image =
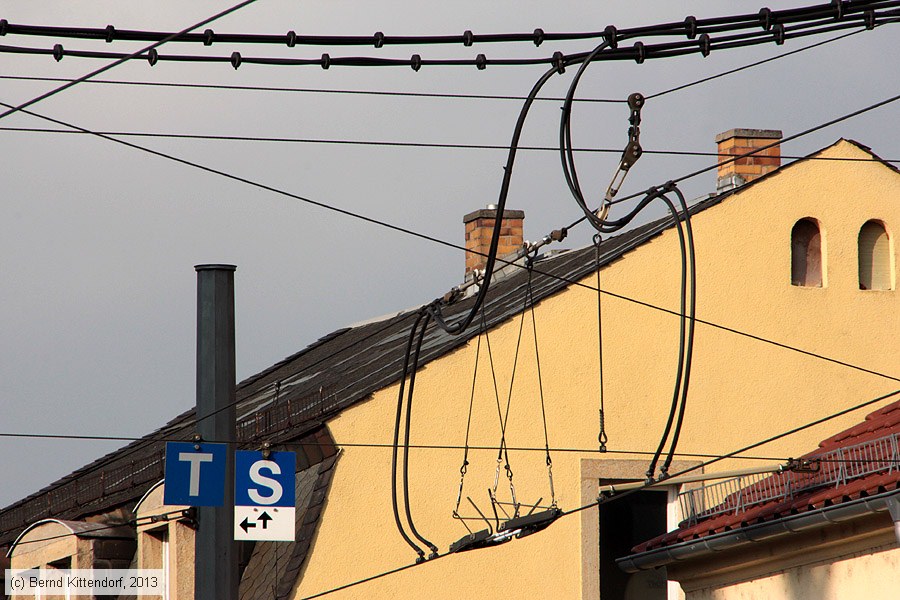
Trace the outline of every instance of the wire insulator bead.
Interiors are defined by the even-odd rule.
[[[835,20],[842,20],[844,16],[844,2],[841,0],[832,0],[832,4],[834,7],[835,16]]]
[[[64,50],[62,44],[55,44],[53,48],[53,57],[57,62],[61,61],[64,55]]]
[[[379,31],[374,34],[374,48],[383,48],[385,36],[383,32]]]
[[[704,58],[709,56],[711,49],[711,43],[710,36],[705,33],[700,36],[699,41],[698,41],[701,53]]]
[[[420,54],[413,54],[410,60],[410,65],[413,70],[417,72],[420,70],[422,60]]]
[[[866,10],[863,14],[865,25],[867,30],[874,30],[876,23],[876,16],[874,10]]]
[[[691,40],[696,38],[697,32],[697,18],[692,15],[685,18],[684,24],[686,37]]]
[[[154,48],[149,50],[147,54],[147,58],[148,62],[151,67],[156,65],[158,61],[159,56],[158,55],[158,51]]]
[[[110,44],[113,40],[115,35],[115,27],[112,25],[107,25],[105,29],[106,33],[105,42]]]
[[[204,32],[204,37],[203,44],[206,46],[211,46],[213,43],[215,35],[213,29],[206,29]]]
[[[296,32],[293,30],[289,30],[286,35],[286,45],[292,48],[296,46],[297,36]]]
[[[643,42],[638,41],[634,43],[635,56],[635,60],[637,64],[644,64],[646,57],[646,52],[645,47]]]
[[[545,34],[544,30],[540,28],[536,28],[533,33],[533,42],[536,47],[538,47],[543,43]]]
[[[474,33],[470,30],[466,30],[463,35],[463,45],[466,47],[471,47],[474,42]]]
[[[485,70],[487,62],[486,56],[483,54],[478,54],[476,58],[476,68],[479,70]]]
[[[776,45],[783,45],[785,40],[785,29],[784,24],[778,23],[772,26],[772,31]]]
[[[552,58],[552,63],[556,70],[558,74],[563,74],[565,71],[565,57],[561,51],[555,51]]]
[[[231,64],[236,71],[241,65],[242,59],[240,52],[236,51],[231,54]]]
[[[320,60],[321,66],[324,71],[330,68],[331,62],[330,55],[327,53],[323,53]]]
[[[7,33],[8,25],[8,21],[5,19],[0,19],[0,36],[5,36]]]
[[[761,27],[766,31],[770,30],[774,22],[774,20],[771,9],[767,8],[761,8],[758,15]]]
[[[604,30],[603,35],[604,40],[607,42],[610,48],[615,49],[618,47],[618,32],[616,27],[612,25],[608,25]]]

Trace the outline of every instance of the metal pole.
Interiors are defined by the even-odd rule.
[[[196,265],[198,277],[197,304],[197,431],[204,440],[218,442],[234,442],[236,438],[235,384],[234,277],[235,265]],[[198,511],[198,527],[195,538],[195,600],[238,600],[238,547],[233,538],[234,506],[234,443],[229,443],[227,454],[224,505],[220,507],[200,507]]]

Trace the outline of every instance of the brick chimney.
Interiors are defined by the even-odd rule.
[[[473,270],[484,268],[493,230],[499,212],[494,204],[485,209],[479,209],[464,216],[463,221],[465,225],[465,245],[467,250],[465,271],[467,275]],[[500,235],[497,256],[502,258],[521,249],[524,242],[523,227],[524,211],[518,210],[505,210],[502,215]]]
[[[781,163],[780,144],[779,144],[751,156],[740,159],[718,167],[717,192],[721,193],[733,189],[750,182],[780,167]],[[719,162],[731,156],[740,155],[770,144],[782,138],[782,131],[738,128],[718,134],[715,139],[718,147]]]

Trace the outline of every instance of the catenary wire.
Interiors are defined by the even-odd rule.
[[[220,141],[339,145],[441,149],[482,150],[508,151],[510,146],[501,144],[476,144],[441,142],[409,142],[385,140],[363,140],[312,138],[276,137],[206,134],[94,130],[90,132],[60,129],[28,127],[0,126],[0,131],[31,133],[78,135],[90,135],[94,133],[108,136],[195,140],[200,141]],[[782,154],[781,159],[844,162],[876,162],[900,164],[900,159],[865,158],[855,157],[814,157]],[[718,157],[723,155],[715,152],[668,150],[655,150],[643,149],[642,154],[665,156]],[[622,149],[581,147],[570,149],[573,153],[586,153],[620,154]],[[550,146],[520,145],[518,151],[532,151],[559,152],[558,147]]]
[[[257,0],[244,0],[239,3],[183,29],[179,32],[172,34],[167,34],[157,41],[148,46],[130,54],[123,54],[115,58],[113,62],[31,99],[14,107],[0,114],[1,119],[38,103],[95,76],[105,72],[130,60],[135,57],[148,52],[156,52],[156,48],[170,41],[195,29],[203,26],[235,12],[255,2]]]
[[[381,90],[334,89],[199,83],[183,82],[162,82],[123,80],[92,79],[82,82],[88,84],[117,85],[221,90],[331,94],[386,96],[424,98],[495,100],[525,101],[526,96],[508,95],[412,92]],[[750,63],[647,95],[647,100],[660,97],[777,60],[784,58],[862,33],[867,30],[862,29],[837,36],[768,58]],[[67,78],[28,76],[0,74],[0,79],[24,81],[69,82],[75,81]],[[575,98],[573,102],[584,103],[626,103],[626,100],[609,98]],[[538,96],[535,101],[563,102],[565,97],[546,97]],[[887,23],[897,22],[897,19],[891,19],[875,24],[875,29]]]
[[[377,32],[371,36],[305,35],[291,31],[281,34],[216,33],[211,28],[201,33],[192,33],[188,30],[175,33],[140,30],[119,29],[111,25],[101,28],[27,25],[10,23],[4,18],[0,23],[0,35],[16,35],[101,40],[111,43],[115,41],[148,42],[165,40],[177,42],[200,43],[207,47],[215,43],[248,44],[269,44],[292,47],[299,45],[334,46],[373,46],[377,48],[394,45],[439,45],[450,44],[468,46],[485,43],[529,43],[538,46],[546,41],[573,41],[597,39],[608,36],[610,30],[582,32],[546,32],[540,27],[529,33],[500,33],[476,34],[469,30],[460,35],[421,35],[395,36]],[[830,3],[779,10],[763,9],[758,13],[699,19],[688,16],[684,21],[617,30],[617,34],[624,39],[639,36],[686,34],[690,37],[709,32],[715,33],[779,23],[789,23],[816,18],[829,18],[840,19],[852,13],[874,8],[895,6],[897,2],[886,0],[856,1],[849,6],[836,6]]]
[[[254,64],[276,66],[319,66],[326,70],[332,66],[377,67],[409,66],[417,71],[424,66],[456,67],[461,66],[474,66],[481,70],[489,66],[512,66],[551,65],[570,60],[581,61],[584,57],[584,53],[564,55],[558,52],[553,57],[527,58],[487,58],[481,53],[476,58],[424,59],[417,53],[408,59],[386,58],[366,56],[358,57],[347,56],[333,57],[326,53],[319,58],[245,57],[236,51],[229,56],[191,55],[162,55],[154,51],[126,55],[122,53],[74,50],[65,50],[61,44],[56,44],[53,49],[0,45],[0,53],[40,55],[51,55],[59,61],[65,56],[123,61],[133,58],[146,59],[152,66],[161,61],[219,63],[229,63],[236,69],[243,64]],[[692,40],[659,44],[644,44],[638,41],[634,47],[617,49],[604,55],[604,60],[634,60],[640,64],[649,59],[665,58],[700,53],[706,56],[713,50],[728,49],[773,42],[783,44],[786,40],[862,26],[871,29],[886,18],[895,17],[899,12],[888,10],[871,16],[847,15],[846,19],[835,23],[832,19],[789,26],[779,23],[769,30],[734,35],[711,39],[708,34],[702,34],[699,42]],[[628,37],[614,33],[613,38],[617,40]]]
[[[182,437],[165,437],[153,440],[139,437],[99,435],[0,432],[0,438],[27,439],[49,439],[99,441],[152,441],[156,442],[173,441],[186,441]],[[500,446],[431,444],[409,444],[409,449],[428,450],[463,450],[468,449],[473,451],[496,452]],[[360,442],[342,442],[336,445],[349,448],[384,449],[391,449],[401,446],[388,443]],[[273,445],[284,448],[325,447],[331,443],[309,440],[281,442]],[[551,447],[549,451],[561,453],[601,453],[597,448]],[[619,449],[606,451],[611,454],[640,455],[652,455],[653,451]],[[508,451],[519,452],[545,452],[546,448],[542,447],[514,446],[507,446]],[[721,456],[716,454],[678,452],[677,456],[711,458]],[[785,457],[759,456],[737,457],[753,460],[784,461]],[[252,445],[252,442],[238,442],[210,439],[203,442],[239,445]]]

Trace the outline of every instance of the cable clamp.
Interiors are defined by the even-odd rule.
[[[236,71],[241,64],[242,60],[240,52],[236,51],[231,54],[230,60],[231,64]]]
[[[863,14],[866,29],[870,30],[874,29],[876,22],[876,16],[874,10],[866,10]],[[0,24],[0,31],[2,31],[2,24]]]
[[[692,15],[685,18],[684,24],[685,28],[685,32],[688,39],[694,39],[697,34],[697,21],[696,17]]]
[[[646,51],[643,42],[637,40],[633,47],[636,53],[635,60],[637,64],[641,64],[645,61],[646,57]]]
[[[709,56],[711,49],[711,42],[709,34],[703,33],[699,38],[698,44],[702,55],[704,58]]]
[[[533,33],[533,42],[536,47],[540,46],[544,40],[544,31],[540,28],[536,28]]]
[[[486,64],[487,60],[485,54],[477,54],[475,62],[478,70],[483,70],[486,68]]]
[[[53,48],[53,57],[57,62],[61,61],[64,55],[64,50],[62,44],[55,44]]]
[[[466,30],[463,35],[463,43],[465,47],[471,47],[474,42],[474,36],[472,30]]]
[[[413,54],[410,60],[411,67],[414,71],[418,72],[420,69],[422,60],[420,54]]]
[[[775,40],[776,45],[783,45],[785,40],[785,28],[783,24],[779,23],[773,25],[772,30]]]
[[[565,58],[562,52],[556,50],[552,57],[552,64],[556,69],[558,74],[563,74],[565,71]]]
[[[115,33],[115,27],[112,25],[107,25],[105,29],[106,35],[105,39],[106,43],[110,43],[113,41]]]
[[[617,29],[614,25],[609,25],[604,29],[603,36],[604,40],[607,42],[610,48],[615,49],[618,47],[618,34]]]
[[[213,29],[206,29],[203,34],[204,36],[204,40],[203,42],[205,46],[211,46],[213,43],[215,35]]]
[[[385,36],[383,32],[379,31],[374,34],[374,48],[382,48],[384,44],[384,40]]]
[[[758,14],[759,20],[762,27],[765,31],[769,31],[771,28],[774,22],[771,9],[767,8],[761,8]]]
[[[832,0],[832,4],[835,8],[835,20],[839,20],[843,19],[844,13],[844,2],[841,0]]]
[[[147,59],[151,67],[155,65],[158,61],[158,52],[155,48],[148,50]]]
[[[286,35],[286,45],[289,47],[295,47],[297,38],[297,33],[293,30],[289,30]]]

